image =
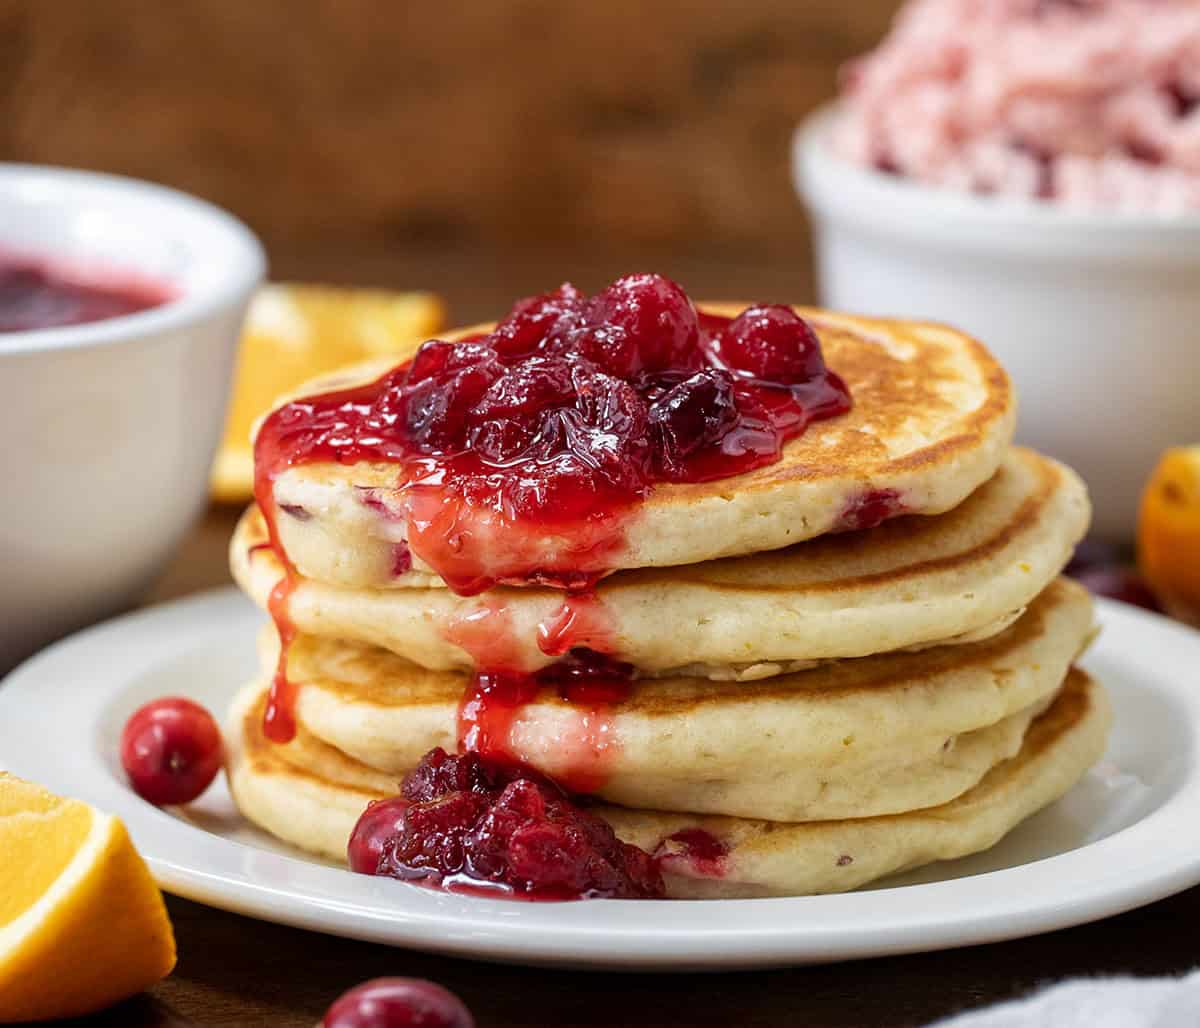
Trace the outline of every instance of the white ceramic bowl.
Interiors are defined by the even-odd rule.
[[[176,297],[155,309],[99,322],[0,335],[0,671],[65,631],[123,608],[148,585],[205,504],[209,468],[221,427],[237,337],[248,300],[265,272],[261,245],[246,227],[222,210],[173,190],[129,179],[55,168],[0,164],[0,248],[143,275],[172,286]]]
[[[795,183],[813,216],[821,300],[826,306],[872,314],[916,317],[952,323],[979,337],[1005,363],[1017,385],[1021,403],[1018,438],[1074,465],[1087,480],[1095,503],[1095,532],[1118,540],[1133,535],[1138,494],[1159,452],[1168,445],[1200,440],[1200,215],[1175,218],[1070,211],[1047,204],[990,199],[917,184],[848,163],[832,152],[826,141],[834,111],[826,109],[800,127],[793,145]]]

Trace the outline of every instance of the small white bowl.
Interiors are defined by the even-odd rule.
[[[1011,371],[1021,400],[1018,438],[1073,465],[1088,482],[1095,506],[1094,531],[1116,541],[1133,536],[1139,492],[1159,452],[1169,445],[1200,440],[1200,218],[1080,212],[1034,202],[993,199],[918,184],[848,163],[832,151],[827,140],[835,110],[826,108],[802,125],[794,138],[793,167],[796,186],[813,214],[821,300],[826,306],[872,314],[923,318],[951,323],[979,337]]]
[[[0,671],[64,632],[127,606],[150,583],[206,502],[208,471],[221,428],[237,340],[246,305],[266,270],[263,249],[248,228],[216,207],[170,189],[126,178],[55,168],[0,163],[0,249],[148,277],[172,288],[175,297],[159,307],[105,321],[0,335],[0,481]]]

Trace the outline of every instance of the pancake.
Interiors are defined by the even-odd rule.
[[[919,809],[944,803],[975,785],[990,769],[1018,753],[1030,724],[1054,700],[1051,696],[995,724],[943,740],[930,757],[915,760],[905,751],[887,751],[825,767],[791,769],[798,780],[778,785],[790,796],[788,820],[803,821],[873,816]],[[692,781],[674,783],[671,794],[681,797],[669,809],[700,812],[726,809],[731,805],[729,783],[699,775]],[[276,747],[279,757],[303,771],[325,766],[328,750],[346,756],[303,727],[290,743]],[[393,790],[403,775],[383,771],[349,758],[352,774],[343,769],[339,780],[363,789]],[[255,716],[261,717],[265,708],[266,680],[251,683]],[[753,802],[748,800],[738,816],[760,817]],[[785,808],[774,802],[762,808],[769,811]],[[631,796],[647,792],[625,789]]]
[[[802,435],[786,444],[779,462],[747,473],[704,483],[658,485],[624,520],[616,549],[606,544],[587,567],[568,539],[522,527],[520,552],[536,553],[543,568],[574,572],[688,565],[717,558],[778,549],[853,525],[864,503],[880,507],[889,514],[939,514],[954,508],[995,473],[1010,442],[1015,419],[1015,398],[1006,373],[980,343],[948,327],[915,322],[861,318],[798,308],[819,333],[828,365],[845,379],[855,403],[849,414],[812,424]],[[431,568],[415,553],[412,572],[397,572],[397,546],[407,541],[408,527],[394,466],[384,463],[321,463],[301,464],[283,471],[272,484],[281,541],[292,563],[307,578],[352,589],[428,583]],[[375,363],[308,384],[301,396],[371,381],[389,368]],[[509,532],[474,544],[495,555],[496,567],[478,569],[498,574],[515,542]],[[706,304],[705,311],[734,315],[745,305]],[[489,326],[476,326],[462,333],[477,333]]]
[[[789,821],[857,816],[937,805],[970,787],[997,761],[1014,752],[1023,728],[1018,721],[976,737],[972,734],[1029,711],[1054,693],[1092,633],[1092,605],[1086,590],[1064,579],[1051,584],[1012,627],[984,642],[830,663],[811,670],[745,683],[679,677],[637,680],[626,700],[610,706],[571,704],[550,687],[514,712],[502,746],[517,759],[581,791],[624,805]],[[297,685],[297,719],[316,737],[366,765],[398,778],[435,746],[456,747],[459,709],[471,678],[465,674],[428,671],[378,648],[300,635],[289,652],[289,677]],[[263,666],[273,667],[273,653],[266,652]]]
[[[723,817],[706,817],[604,806],[593,808],[625,840],[660,856],[669,897],[678,898],[722,898],[829,893],[851,890],[899,871],[988,849],[1022,821],[1065,794],[1103,753],[1112,716],[1105,692],[1082,671],[1072,669],[1054,705],[1033,722],[1017,755],[993,768],[978,784],[949,803],[926,810],[879,817],[795,824]],[[369,802],[397,791],[390,781],[353,785],[364,770],[336,749],[313,741],[307,770],[289,762],[262,736],[256,689],[241,694],[230,725],[228,775],[235,801],[247,818],[283,840],[326,859],[345,861],[345,847],[357,818]],[[727,852],[719,859],[695,860],[671,839],[679,833],[698,829],[715,838]]]
[[[1086,529],[1090,513],[1085,486],[1071,470],[1028,449],[1013,448],[994,476],[951,512],[933,517],[904,516],[863,532],[831,535],[777,551],[677,568],[621,571],[600,582],[571,635],[573,644],[613,654],[645,673],[685,672],[708,677],[747,680],[798,669],[796,662],[852,657],[993,634],[1034,599],[1061,570]],[[498,588],[468,599],[443,588],[345,589],[301,577],[288,598],[288,616],[300,632],[378,645],[433,670],[471,669],[480,638],[494,655],[502,635],[505,666],[533,671],[554,661],[538,645],[538,627],[561,621],[565,608],[562,592],[544,588]],[[252,507],[241,520],[230,546],[231,567],[238,584],[263,608],[285,569],[269,546],[262,516]]]

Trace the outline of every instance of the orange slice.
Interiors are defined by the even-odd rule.
[[[170,972],[175,962],[174,934],[161,895],[120,821],[76,800],[63,799],[20,779],[0,773],[0,1023],[70,1017],[100,1010],[145,989]]]
[[[260,290],[251,304],[241,342],[224,436],[214,464],[211,487],[214,498],[224,502],[244,502],[253,496],[253,455],[250,438],[253,423],[273,406],[277,398],[309,379],[348,364],[388,355],[402,360],[444,325],[444,307],[434,294],[275,283]]]
[[[1200,626],[1200,445],[1168,449],[1164,454],[1143,491],[1138,526],[1138,560],[1143,576],[1166,610],[1181,619]]]

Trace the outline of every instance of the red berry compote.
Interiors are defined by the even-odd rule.
[[[844,381],[826,367],[818,336],[790,307],[760,304],[730,318],[699,313],[681,286],[657,274],[636,274],[619,279],[592,297],[570,286],[520,301],[492,331],[453,342],[429,340],[409,362],[368,384],[286,403],[266,418],[256,438],[256,497],[287,575],[272,594],[271,609],[283,644],[264,726],[268,738],[285,742],[294,733],[293,688],[286,676],[287,643],[294,633],[286,608],[297,577],[279,541],[274,483],[287,469],[310,462],[393,464],[394,488],[362,490],[362,502],[380,515],[404,522],[406,540],[394,562],[399,575],[418,557],[459,594],[474,595],[499,584],[552,586],[568,592],[561,612],[539,630],[539,646],[560,661],[536,674],[506,665],[502,610],[486,606],[453,628],[455,640],[476,658],[477,672],[459,710],[459,750],[476,753],[492,775],[486,788],[455,789],[396,811],[374,811],[372,838],[388,838],[377,864],[383,873],[461,883],[463,877],[502,883],[517,894],[629,895],[661,889],[621,863],[627,859],[596,835],[595,820],[523,765],[509,738],[520,710],[549,689],[578,710],[578,727],[567,746],[575,755],[561,784],[579,794],[600,790],[619,747],[613,720],[634,673],[608,651],[604,612],[591,590],[599,578],[619,566],[627,524],[655,486],[725,479],[779,461],[784,445],[814,421],[844,414],[852,404]],[[478,828],[486,822],[510,826],[522,817],[537,828],[520,835],[547,867],[570,849],[584,866],[606,868],[597,880],[513,871],[515,855],[495,856],[504,829]],[[395,814],[404,826],[388,834],[379,825]],[[311,512],[287,508],[283,515],[306,520]]]

